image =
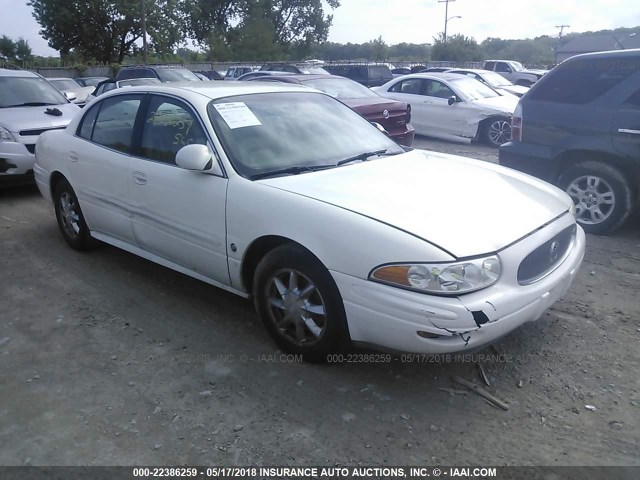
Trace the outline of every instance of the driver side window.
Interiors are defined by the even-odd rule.
[[[175,165],[175,158],[178,151],[184,146],[191,144],[207,145],[207,136],[197,117],[187,105],[180,101],[171,98],[154,95],[151,99],[146,112],[141,141],[141,156],[148,159]]]
[[[439,81],[433,80],[426,80],[426,86],[425,95],[433,97],[447,99],[456,94],[447,86],[443,83]]]
[[[511,73],[512,71],[511,67],[507,64],[503,62],[498,62],[495,70],[496,72]]]

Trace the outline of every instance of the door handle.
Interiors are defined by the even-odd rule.
[[[69,153],[68,157],[72,162],[76,162],[80,159],[79,158],[76,152],[72,151],[70,152]]]
[[[132,173],[135,183],[139,185],[143,185],[147,183],[147,181],[146,176],[141,172],[137,171]]]
[[[640,135],[640,129],[631,129],[619,128],[618,131],[618,133],[631,134]]]

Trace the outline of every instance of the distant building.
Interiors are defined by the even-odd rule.
[[[595,33],[591,34],[582,34],[570,40],[556,49],[556,63],[560,63],[568,58],[579,54],[604,51],[640,48],[640,34],[632,33]]]

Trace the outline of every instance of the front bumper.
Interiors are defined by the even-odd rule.
[[[26,145],[18,142],[0,142],[0,177],[32,175],[32,171],[35,160],[35,155],[29,151]]]
[[[575,221],[568,213],[551,224],[498,253],[503,263],[503,272],[499,281],[491,287],[458,297],[442,297],[405,290],[357,278],[337,272],[331,272],[342,295],[352,341],[397,351],[430,354],[440,354],[474,350],[487,345],[512,331],[524,323],[536,320],[556,301],[566,293],[575,277],[585,252],[585,234],[579,226],[571,251],[562,263],[551,273],[539,281],[527,286],[520,286],[517,281],[517,270],[522,258]],[[478,311],[485,315],[486,323],[478,324],[476,320]],[[417,333],[435,336],[438,338],[426,338]]]

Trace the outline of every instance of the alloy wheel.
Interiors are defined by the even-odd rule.
[[[77,204],[74,198],[70,193],[65,191],[61,194],[59,199],[61,212],[61,218],[65,232],[72,238],[76,238],[80,232],[80,217],[78,213],[78,209]]]
[[[490,142],[495,145],[499,146],[507,142],[511,139],[511,125],[508,121],[504,120],[496,120],[490,124],[488,134]]]
[[[320,292],[314,283],[305,275],[295,269],[287,268],[276,271],[267,283],[266,288],[266,297],[268,304],[268,310],[270,318],[282,336],[292,343],[299,346],[309,346],[319,342],[326,330],[326,310],[324,301]]]
[[[571,196],[576,206],[576,212],[577,220],[581,223],[592,225],[598,224],[608,219],[611,215],[615,206],[615,194],[613,189],[607,181],[600,177],[592,175],[586,175],[577,178],[570,183],[565,192]]]

